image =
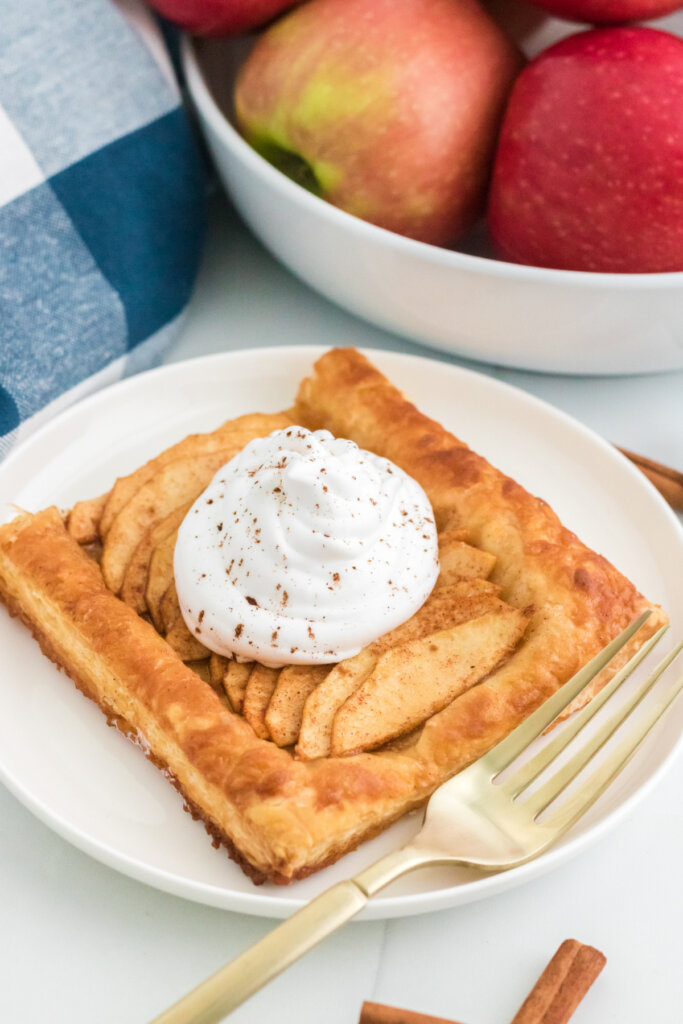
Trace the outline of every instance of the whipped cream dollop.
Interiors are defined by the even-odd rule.
[[[294,426],[253,441],[221,469],[190,510],[179,529],[173,564],[180,608],[190,630],[213,652],[270,665],[332,663],[355,655],[361,648],[414,615],[430,594],[439,573],[437,538],[431,503],[418,483],[389,461],[322,430],[313,432]]]

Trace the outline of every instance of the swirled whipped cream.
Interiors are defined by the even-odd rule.
[[[296,426],[253,441],[221,469],[190,510],[179,530],[174,559],[175,580],[181,611],[190,630],[212,651],[277,667],[287,664],[325,664],[351,657],[369,643],[409,618],[426,601],[439,573],[436,529],[430,502],[418,483],[389,461],[322,430],[312,432]]]

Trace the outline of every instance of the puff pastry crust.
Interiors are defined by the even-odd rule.
[[[532,612],[524,641],[502,666],[435,715],[403,743],[352,756],[300,762],[289,750],[257,737],[248,723],[225,705],[211,687],[184,664],[154,628],[106,587],[98,566],[69,535],[57,508],[20,516],[0,529],[0,597],[32,630],[43,649],[121,728],[142,741],[151,758],[170,773],[190,808],[255,881],[291,882],[331,863],[421,803],[442,782],[495,744],[645,608],[655,611],[621,658],[625,659],[666,620],[606,559],[590,550],[562,525],[551,509],[419,411],[354,349],[327,352],[300,388],[293,415],[304,427],[326,428],[392,460],[421,483],[432,502],[440,531],[466,529],[473,543],[497,556],[492,578],[508,604]]]

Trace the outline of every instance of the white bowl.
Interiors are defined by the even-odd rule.
[[[683,368],[683,272],[625,275],[551,270],[510,264],[489,256],[484,231],[475,231],[465,243],[466,251],[455,251],[410,240],[348,215],[289,180],[248,146],[231,123],[233,80],[250,44],[250,39],[189,41],[183,40],[183,60],[189,91],[219,174],[238,211],[267,248],[293,272],[331,300],[375,324],[419,342],[469,358],[539,371],[584,374],[630,374]],[[526,52],[534,52],[577,27],[547,19],[526,38]],[[672,31],[683,25],[681,13],[656,24]]]

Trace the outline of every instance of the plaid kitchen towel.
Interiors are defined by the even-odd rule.
[[[196,276],[204,225],[204,187],[202,163],[180,103],[180,95],[156,25],[144,8],[131,0],[22,0],[4,4],[0,32],[0,459],[15,442],[61,408],[95,388],[154,363],[177,328]]]

